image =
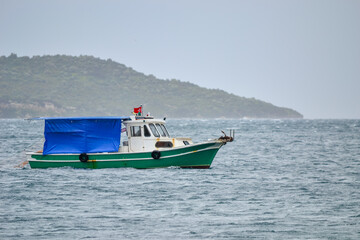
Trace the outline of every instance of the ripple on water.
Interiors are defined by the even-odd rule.
[[[13,167],[25,160],[24,149],[42,137],[43,127],[42,123],[19,120],[0,120],[0,181],[1,185],[0,202],[0,239],[122,239],[237,239],[241,238],[258,239],[360,239],[358,206],[360,206],[360,120],[354,120],[213,120],[168,120],[169,131],[176,136],[193,136],[196,142],[220,136],[220,130],[231,128],[237,129],[235,142],[227,144],[219,152],[211,168],[206,170],[172,168],[143,170],[123,169],[82,170],[69,168],[49,169],[18,169]]]

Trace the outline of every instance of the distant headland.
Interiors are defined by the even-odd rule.
[[[40,116],[72,116],[129,115],[133,107],[143,104],[145,112],[150,112],[156,116],[165,116],[177,118],[303,118],[301,114],[294,110],[288,108],[278,107],[266,102],[252,98],[247,98],[234,95],[218,89],[207,89],[191,83],[177,80],[161,80],[152,75],[146,75],[124,65],[111,60],[104,60],[90,56],[70,56],[62,55],[46,56],[18,57],[15,53],[8,56],[0,56],[0,118],[24,118]]]

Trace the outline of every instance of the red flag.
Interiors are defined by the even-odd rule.
[[[142,111],[142,107],[137,107],[139,108],[134,108],[134,112],[135,114],[143,112]]]

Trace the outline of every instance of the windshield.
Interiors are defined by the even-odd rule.
[[[160,131],[162,136],[165,137],[166,137],[166,134],[162,127],[161,127],[159,123],[156,124],[158,130]]]
[[[165,126],[166,125],[161,124],[160,126],[162,130],[166,135],[167,137],[171,137],[170,136]]]
[[[150,123],[152,124],[149,124],[149,126],[152,132],[155,137],[160,137],[160,135],[156,128],[154,124]]]

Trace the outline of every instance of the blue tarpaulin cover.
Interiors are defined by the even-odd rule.
[[[115,152],[119,150],[121,131],[121,123],[123,119],[128,119],[128,117],[88,117],[84,118],[78,117],[80,118],[36,118],[45,120],[45,129],[44,133],[45,139],[43,155],[53,154],[76,153],[86,153],[109,152]]]

